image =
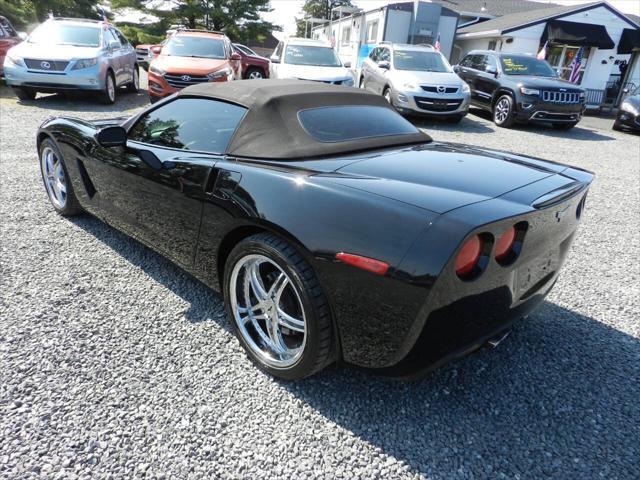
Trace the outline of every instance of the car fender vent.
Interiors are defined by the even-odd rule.
[[[92,182],[83,162],[79,159],[77,159],[77,163],[83,185],[86,192],[89,198],[93,198],[96,192],[95,186]]]

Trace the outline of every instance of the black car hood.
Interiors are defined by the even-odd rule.
[[[525,75],[505,75],[504,77],[517,84],[528,87],[539,88],[565,88],[569,90],[584,90],[578,86],[565,80],[559,78]]]
[[[563,165],[538,159],[461,145],[441,143],[433,143],[359,158],[328,160],[327,166],[335,170],[319,175],[332,177],[331,181],[348,187],[366,191],[438,213],[443,213],[470,204],[490,199],[561,172],[568,167]],[[322,162],[318,161],[313,166],[316,170]],[[567,177],[567,183],[574,181]],[[340,160],[345,164],[339,165]]]

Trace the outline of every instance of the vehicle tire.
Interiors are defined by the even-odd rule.
[[[138,93],[140,89],[139,82],[139,70],[137,64],[134,68],[134,77],[132,81],[128,84],[127,85],[127,91],[130,93]]]
[[[245,79],[264,79],[265,77],[263,70],[254,67],[248,69],[245,75]]]
[[[23,100],[34,100],[36,96],[37,92],[35,90],[28,88],[13,87],[13,90],[18,99]]]
[[[116,99],[116,87],[115,78],[112,72],[108,70],[105,82],[105,87],[101,94],[101,99],[104,104],[110,105],[115,103]]]
[[[616,120],[613,125],[612,128],[613,130],[620,131],[622,130],[622,128],[618,120]]]
[[[383,91],[383,95],[389,104],[393,105],[391,96],[391,92],[389,87],[385,87],[385,88]]]
[[[514,103],[512,97],[508,95],[502,95],[496,102],[493,108],[493,120],[496,125],[500,127],[507,128],[511,127],[515,123],[514,114]]]
[[[50,201],[56,211],[63,216],[73,216],[83,212],[72,187],[64,160],[59,150],[55,144],[51,139],[47,138],[42,141],[39,149],[40,167],[44,186]]]
[[[364,76],[363,74],[360,78],[359,83],[359,88],[363,89],[365,88],[364,83]]]
[[[577,125],[578,122],[573,122],[571,123],[553,123],[552,125],[554,129],[561,130],[569,130],[573,128]]]
[[[316,373],[333,361],[333,330],[329,306],[317,278],[310,265],[291,244],[279,237],[268,233],[262,233],[244,239],[229,253],[224,270],[224,295],[227,313],[241,344],[252,361],[261,369],[276,377],[288,380],[300,379]]]

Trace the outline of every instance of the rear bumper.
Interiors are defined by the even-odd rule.
[[[343,359],[348,363],[374,369],[384,375],[409,378],[422,374],[479,347],[487,340],[536,308],[553,287],[575,237],[591,175],[584,172],[581,179],[584,187],[569,198],[540,210],[527,206],[530,202],[562,184],[569,184],[573,179],[557,174],[498,198],[467,206],[442,215],[418,238],[391,277],[373,278],[365,272],[351,275],[342,287],[347,293],[343,301],[333,299],[341,340]],[[470,281],[461,280],[455,273],[453,265],[459,248],[467,238],[480,233],[487,234],[492,238],[485,268],[480,276]],[[506,229],[520,222],[526,222],[527,229],[519,256],[508,266],[499,265],[494,256],[493,245]],[[339,275],[335,272],[327,281],[338,281]],[[367,292],[368,302],[360,300],[361,292]],[[330,290],[336,292],[335,283]]]

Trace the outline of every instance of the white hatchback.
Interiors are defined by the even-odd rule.
[[[354,86],[354,79],[348,62],[343,64],[338,57],[335,51],[328,42],[317,40],[292,37],[280,42],[270,58],[270,78],[279,79],[296,79],[316,81],[333,84],[349,86]]]

